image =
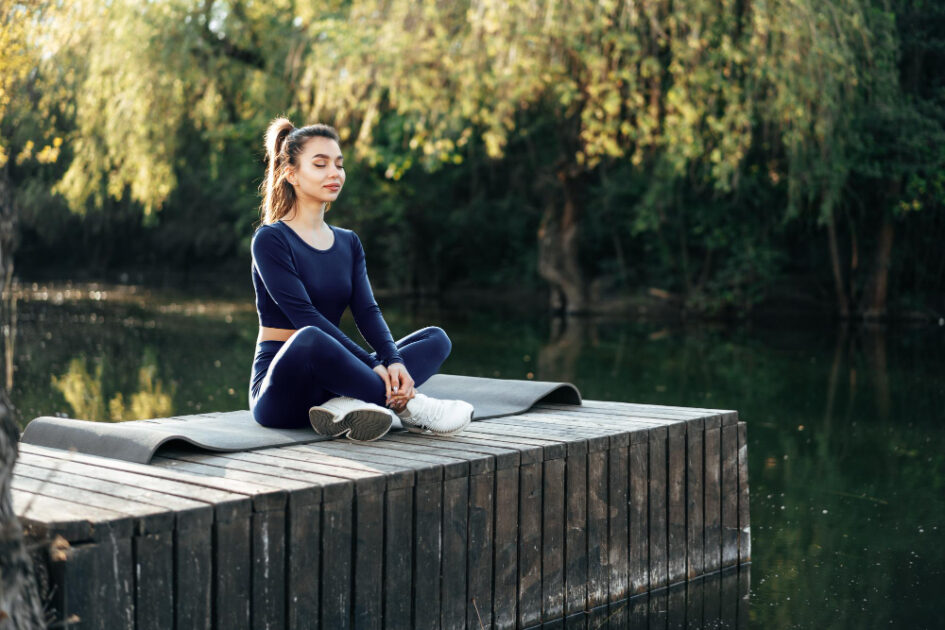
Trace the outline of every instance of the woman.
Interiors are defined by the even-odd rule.
[[[261,207],[262,224],[252,239],[252,272],[260,324],[250,388],[250,407],[257,422],[267,427],[298,428],[310,422],[318,433],[331,436],[346,434],[355,441],[371,441],[384,435],[392,425],[392,409],[408,429],[446,435],[462,430],[471,419],[473,408],[466,402],[431,399],[414,390],[436,372],[451,350],[450,340],[440,328],[429,327],[415,332],[395,343],[373,296],[367,275],[363,248],[355,232],[327,225],[323,215],[338,197],[346,179],[337,131],[321,123],[296,129],[287,118],[277,118],[270,124],[265,137],[268,165]],[[368,353],[337,328],[345,307],[350,307],[359,331],[376,352]]]

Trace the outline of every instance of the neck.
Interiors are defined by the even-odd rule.
[[[323,202],[314,202],[306,203],[299,200],[296,204],[295,209],[289,222],[297,223],[307,229],[320,230],[325,225],[324,218],[326,204]]]

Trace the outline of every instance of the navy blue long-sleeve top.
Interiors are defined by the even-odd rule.
[[[353,231],[329,226],[335,236],[332,246],[324,250],[316,249],[307,243],[285,223],[279,221],[259,227],[252,240],[252,272],[260,325],[274,328],[299,329],[305,326],[315,326],[334,338],[370,367],[402,361],[387,325],[375,300],[366,271],[365,255],[360,240]],[[375,351],[377,359],[373,357],[338,328],[341,316],[349,305],[359,332]]]

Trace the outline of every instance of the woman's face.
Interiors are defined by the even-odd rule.
[[[338,143],[330,138],[315,136],[307,141],[298,157],[298,163],[286,173],[288,181],[294,186],[299,199],[309,199],[319,202],[332,202],[337,199],[345,180],[345,172],[343,166],[343,158]]]

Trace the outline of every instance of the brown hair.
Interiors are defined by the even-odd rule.
[[[264,142],[268,164],[265,178],[260,186],[262,201],[260,205],[260,218],[263,224],[271,224],[281,219],[293,211],[296,201],[295,188],[285,179],[288,165],[297,166],[298,156],[306,142],[313,137],[326,137],[340,143],[339,135],[333,127],[320,123],[297,128],[284,116],[272,120],[267,129]]]

